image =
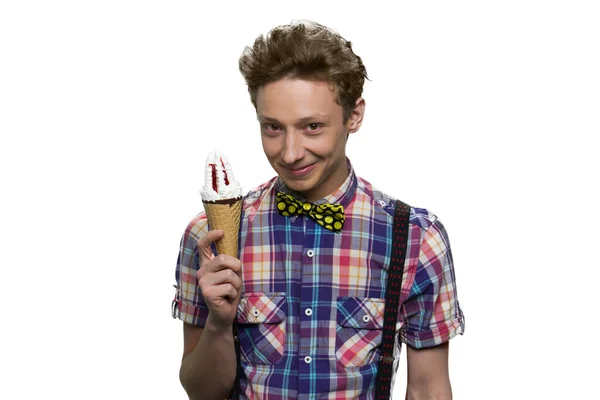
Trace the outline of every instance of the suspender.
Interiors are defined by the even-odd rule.
[[[408,232],[410,212],[410,206],[396,199],[395,211],[393,223],[391,261],[389,266],[385,300],[384,323],[382,343],[382,355],[379,362],[376,380],[376,400],[389,400],[390,396],[392,371],[394,358],[393,356],[396,324],[397,320],[402,279],[407,248]],[[240,344],[238,339],[237,324],[234,320],[233,331],[237,363],[237,369],[235,382],[230,399],[239,399],[240,385],[240,376],[244,373],[240,361]]]
[[[410,211],[410,206],[397,199],[395,209],[393,225],[391,260],[388,271],[388,275],[385,299],[384,324],[382,343],[381,347],[382,353],[379,363],[377,376],[375,384],[376,388],[375,400],[390,400],[391,381],[394,357],[393,356],[395,337],[396,324],[398,316],[399,303],[407,246]]]
[[[244,373],[243,369],[241,365],[240,354],[240,344],[238,336],[238,329],[237,322],[238,321],[234,320],[233,327],[233,332],[235,349],[236,355],[237,365],[236,376],[233,389],[229,398],[233,400],[239,399],[240,389],[240,376]]]

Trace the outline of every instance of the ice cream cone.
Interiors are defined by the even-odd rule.
[[[217,229],[225,231],[223,237],[215,243],[218,254],[226,254],[233,257],[238,258],[238,236],[241,212],[242,204],[242,198],[211,201],[203,201],[204,208],[208,219],[209,228],[213,230]]]
[[[208,155],[205,165],[205,184],[201,191],[202,200],[210,229],[213,230],[217,229],[225,231],[223,237],[215,243],[218,254],[226,254],[236,258],[238,257],[238,237],[242,205],[243,202],[241,185],[235,178],[229,162],[225,156],[216,151],[214,151]]]

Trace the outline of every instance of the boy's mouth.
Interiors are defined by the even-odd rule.
[[[293,176],[297,177],[305,175],[311,172],[314,168],[317,163],[315,163],[317,162],[310,164],[297,168],[293,168],[285,167],[286,172]]]

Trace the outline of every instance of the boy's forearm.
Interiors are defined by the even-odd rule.
[[[452,392],[449,380],[448,382],[440,382],[435,384],[425,385],[407,385],[406,400],[452,400]]]
[[[206,400],[223,400],[229,396],[235,381],[237,362],[233,337],[231,329],[223,330],[214,328],[208,320],[199,342],[195,349],[183,358],[180,373],[180,381],[191,400],[199,399]]]

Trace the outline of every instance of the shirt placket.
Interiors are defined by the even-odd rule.
[[[316,291],[314,279],[316,275],[318,250],[315,245],[315,223],[307,217],[303,217],[305,230],[304,240],[303,244],[301,262],[301,283],[299,318],[300,322],[299,337],[298,368],[298,399],[307,399],[314,398],[317,377],[316,373],[318,360],[316,356],[316,350],[317,328],[316,318],[318,317],[316,307]]]

